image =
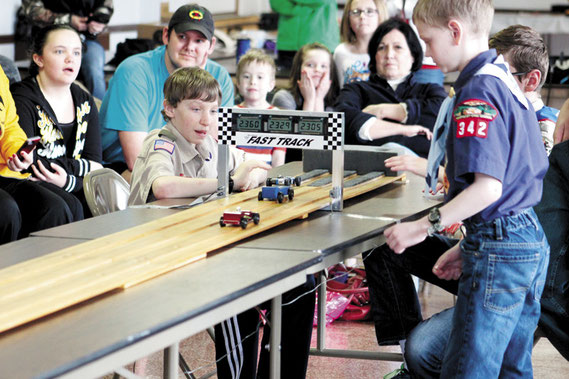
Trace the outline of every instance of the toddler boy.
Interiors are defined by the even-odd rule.
[[[143,147],[134,165],[131,183],[131,192],[128,205],[140,205],[157,199],[170,198],[193,197],[214,193],[217,188],[217,142],[208,133],[208,128],[215,128],[217,124],[217,114],[222,95],[218,82],[206,71],[199,67],[177,69],[166,81],[164,87],[164,108],[162,112],[166,124],[162,129],[152,130],[144,140]],[[244,190],[255,187],[260,183],[252,174],[254,168],[267,170],[271,167],[262,162],[254,160],[243,162],[243,152],[231,148],[230,169],[236,168],[232,177],[234,189]]]
[[[445,206],[431,210],[428,216],[413,222],[395,225],[385,231],[387,243],[395,253],[400,254],[407,248],[426,247],[427,243],[433,251],[424,251],[430,255],[444,252],[436,262],[432,271],[440,280],[458,279],[458,295],[449,339],[442,364],[441,377],[467,377],[532,376],[531,351],[534,331],[539,317],[539,298],[543,289],[548,259],[548,244],[532,207],[541,199],[542,183],[548,164],[535,114],[503,60],[494,50],[488,50],[488,36],[494,12],[491,0],[420,0],[414,10],[414,20],[420,35],[427,45],[426,55],[432,56],[443,72],[460,71],[454,90],[442,105],[435,128],[427,168],[427,182],[433,191],[438,180],[438,166],[446,155],[443,183],[445,192]],[[433,234],[462,219],[468,233],[460,243],[453,246],[435,241]]]
[[[237,67],[238,86],[239,92],[243,99],[243,102],[236,106],[242,108],[267,109],[278,109],[267,102],[267,94],[272,91],[275,85],[275,75],[276,67],[273,59],[261,50],[257,49],[251,49],[240,58]],[[277,147],[238,146],[237,147],[250,154],[254,154],[254,158],[268,163],[273,167],[277,167],[284,164],[286,149]]]

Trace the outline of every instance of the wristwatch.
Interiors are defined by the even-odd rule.
[[[428,220],[431,224],[428,229],[427,232],[428,235],[431,236],[436,233],[441,232],[444,228],[444,226],[440,223],[440,219],[441,217],[439,208],[436,207],[431,209],[427,217]]]

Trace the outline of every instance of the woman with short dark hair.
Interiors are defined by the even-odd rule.
[[[410,26],[401,20],[392,18],[379,25],[370,40],[368,48],[371,75],[369,81],[349,83],[342,88],[334,109],[345,113],[346,129],[346,144],[367,144],[403,147],[420,156],[427,157],[432,131],[440,106],[446,95],[444,88],[437,84],[426,84],[415,82],[414,73],[421,68],[423,55],[419,40]]]

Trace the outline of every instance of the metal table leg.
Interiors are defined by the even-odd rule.
[[[357,350],[331,349],[326,348],[325,331],[326,333],[326,322],[325,318],[326,310],[326,281],[327,279],[324,271],[321,271],[319,278],[321,284],[318,289],[317,340],[317,347],[310,349],[310,355],[332,357],[347,358],[392,361],[403,361],[403,357],[401,353],[376,352]]]
[[[178,343],[168,346],[164,351],[164,368],[163,366],[164,373],[163,377],[166,379],[178,379],[178,371],[177,373],[179,362],[179,347]]]
[[[281,364],[280,360],[281,342],[282,316],[282,296],[279,295],[271,300],[271,325],[270,348],[270,379],[280,379],[280,368]]]

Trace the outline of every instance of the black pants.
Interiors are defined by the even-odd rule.
[[[452,293],[456,294],[458,289],[458,281],[448,281],[440,279],[433,274],[431,270],[439,256],[459,241],[434,235],[414,246],[407,248],[403,254],[395,254],[386,244],[373,250],[363,253],[364,262],[370,295],[371,313],[375,326],[376,335],[379,345],[396,345],[400,340],[405,339],[407,335],[422,319],[421,308],[411,274],[437,285]]]
[[[80,202],[72,195],[59,188],[48,183],[39,184],[28,180],[22,180],[0,177],[0,208],[2,212],[0,218],[0,243],[4,243],[28,236],[32,232],[64,224],[82,219],[83,215]]]
[[[550,258],[545,286],[541,299],[541,313],[539,325],[542,330],[550,341],[565,358],[569,361],[569,220],[569,140],[554,146],[549,159],[550,167],[544,179],[542,201],[534,208],[542,225],[550,246]]]
[[[270,337],[270,328],[268,324],[264,326],[259,366],[257,371],[258,339],[260,320],[258,311],[253,308],[215,326],[215,340],[218,378],[223,379],[229,378],[236,379],[268,378],[270,365],[269,352],[265,347],[269,345]],[[297,287],[283,294],[282,303],[281,378],[304,378],[306,374],[313,324],[315,304],[315,293],[311,292],[299,298],[299,296],[315,289],[315,281],[313,275],[309,275],[305,284]],[[269,309],[269,304],[261,304],[260,308]],[[270,321],[270,311],[266,315]],[[294,300],[291,304],[286,304]]]

